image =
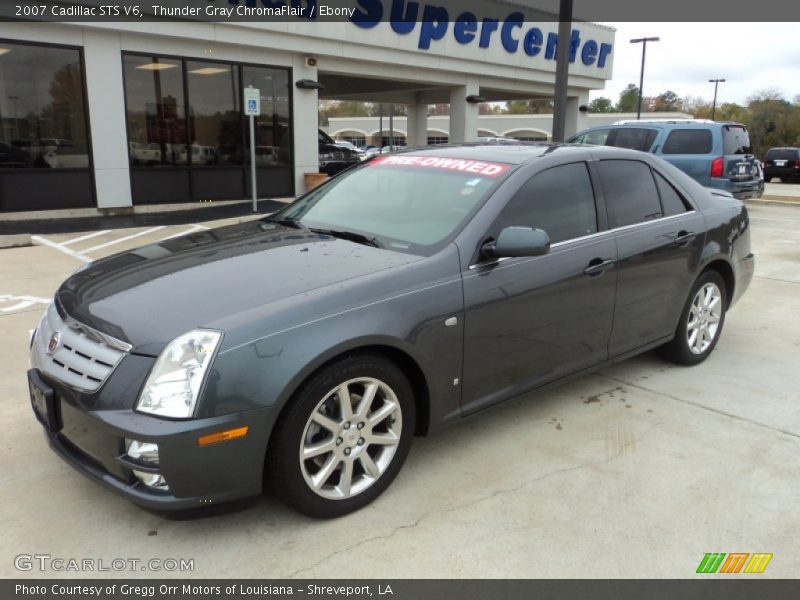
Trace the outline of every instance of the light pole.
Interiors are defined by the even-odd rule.
[[[637,120],[640,119],[643,94],[643,81],[645,65],[646,51],[647,42],[655,42],[660,41],[660,37],[645,37],[643,38],[630,39],[630,43],[642,43],[642,57],[640,75],[639,96],[637,106]]]
[[[711,120],[713,121],[715,117],[715,112],[717,97],[718,83],[727,81],[723,78],[721,79],[709,79],[708,81],[714,83],[714,96],[712,105],[712,109]]]

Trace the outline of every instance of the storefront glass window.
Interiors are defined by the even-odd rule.
[[[186,165],[188,161],[186,142],[187,134],[182,61],[157,57],[124,55],[125,90],[127,111],[129,152],[131,163],[136,166],[163,166]]]
[[[20,44],[0,41],[0,168],[87,169],[90,165],[85,110],[83,76],[80,50]]]
[[[256,118],[256,161],[258,166],[291,166],[291,144],[289,82],[289,74],[286,70],[270,68],[245,66],[243,70],[243,87],[254,87],[260,90],[261,100],[261,115]],[[247,128],[246,146],[249,160],[249,128]]]
[[[191,145],[192,165],[243,164],[242,146],[242,135],[241,104],[238,66],[234,65],[194,61],[186,62],[192,146]]]

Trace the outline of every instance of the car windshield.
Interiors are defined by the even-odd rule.
[[[418,254],[429,254],[450,237],[500,181],[511,165],[501,163],[422,155],[392,155],[373,159],[358,168],[343,174],[310,193],[276,215],[273,219],[298,221],[304,227],[358,233],[374,240],[383,248]]]

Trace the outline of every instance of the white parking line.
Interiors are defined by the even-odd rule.
[[[85,262],[90,262],[94,260],[61,244],[49,240],[43,237],[33,235],[30,239],[35,243],[52,247],[66,254]]]
[[[62,245],[67,245],[79,242],[108,233],[112,230],[102,230],[71,239],[62,243]]]
[[[0,311],[5,312],[12,312],[24,310],[36,304],[49,304],[50,300],[42,298],[30,296],[15,296],[6,294],[4,295],[0,295],[0,303],[11,302],[17,302],[14,305],[2,308],[0,308]]]
[[[101,244],[83,250],[84,253],[94,252],[94,251],[132,239],[149,234],[162,229],[166,228],[166,226],[159,226],[133,234]]]

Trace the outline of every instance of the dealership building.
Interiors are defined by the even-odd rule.
[[[133,206],[247,198],[250,194],[250,135],[243,100],[245,87],[259,89],[261,112],[254,123],[258,197],[290,197],[304,192],[304,173],[318,171],[318,103],[320,99],[358,100],[407,106],[402,131],[407,145],[426,145],[433,130],[445,131],[448,142],[473,141],[479,134],[479,102],[553,97],[558,23],[524,8],[521,1],[492,0],[420,2],[361,0],[355,13],[346,20],[315,22],[303,16],[270,23],[253,19],[206,21],[196,18],[110,22],[87,19],[80,22],[0,22],[0,212],[84,208],[128,210]],[[611,77],[614,52],[614,30],[591,23],[575,23],[571,28],[566,133],[586,125],[588,117],[579,108]],[[451,105],[446,127],[431,125],[427,107],[443,103]],[[212,2],[187,0],[202,12]],[[421,22],[413,18],[416,13],[432,16]]]

